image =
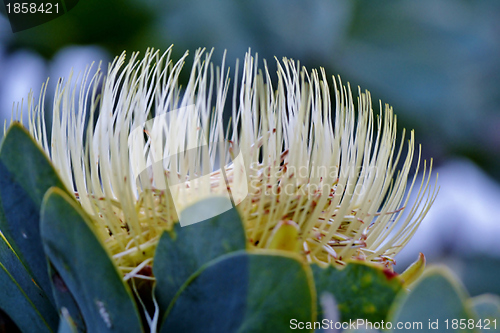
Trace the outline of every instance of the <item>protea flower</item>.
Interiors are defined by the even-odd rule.
[[[195,52],[188,83],[185,87],[178,84],[188,53],[174,63],[169,48],[164,54],[149,49],[141,60],[136,52],[127,61],[125,53],[115,59],[104,76],[100,68],[90,77],[90,69],[74,81],[72,76],[58,82],[52,106],[52,124],[45,123],[45,86],[37,99],[29,95],[29,131],[50,158],[64,182],[93,220],[96,229],[126,279],[132,277],[153,278],[144,275],[142,269],[152,264],[154,249],[162,232],[171,229],[183,208],[206,197],[219,196],[228,200],[228,207],[235,205],[243,220],[250,248],[279,248],[299,253],[310,262],[343,264],[354,258],[391,266],[394,257],[411,238],[434,200],[435,192],[429,184],[432,165],[427,169],[423,162],[424,174],[414,203],[408,202],[421,164],[419,151],[415,175],[410,177],[414,151],[414,133],[411,131],[401,169],[397,169],[404,145],[405,131],[399,144],[395,116],[390,106],[380,104],[380,115],[374,115],[370,93],[360,91],[356,104],[353,100],[350,85],[343,86],[339,78],[328,78],[323,69],[308,71],[297,62],[285,58],[279,63],[276,82],[266,67],[259,71],[257,58],[246,54],[241,77],[236,65],[233,86],[230,90],[230,72],[223,63],[215,69],[210,62],[211,54],[201,50]],[[224,120],[224,111],[229,109],[231,118]]]

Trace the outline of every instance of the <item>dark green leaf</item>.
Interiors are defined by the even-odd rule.
[[[58,309],[66,308],[64,310],[70,318],[75,327],[78,332],[87,332],[84,320],[81,312],[76,301],[65,283],[61,276],[49,262],[49,267],[48,271],[50,276],[53,287],[53,293],[56,303]]]
[[[239,251],[214,260],[195,273],[181,289],[168,311],[160,332],[181,332],[185,333],[198,332],[289,332],[294,319],[298,322],[310,322],[316,319],[315,298],[312,277],[308,265],[291,256],[283,256],[279,251],[261,254]]]
[[[104,248],[93,232],[90,219],[76,202],[60,189],[54,187],[48,191],[42,204],[41,219],[41,234],[45,249],[50,261],[61,276],[77,303],[84,317],[88,332],[142,332],[140,317],[129,288],[124,283],[120,274]]]
[[[342,321],[354,320],[360,318],[375,322],[379,322],[385,320],[389,309],[398,292],[402,289],[401,282],[397,279],[386,275],[382,269],[363,263],[351,263],[341,270],[331,266],[324,268],[315,265],[311,264],[318,297],[325,291],[331,293],[334,297],[338,305]],[[322,318],[322,314],[320,312],[317,317]]]
[[[42,290],[35,284],[28,272],[19,260],[0,233],[0,306],[9,316],[23,332],[55,332],[57,328],[59,318],[57,312]]]
[[[181,286],[185,283],[187,279],[203,265],[213,259],[230,252],[245,249],[246,243],[245,232],[240,218],[235,208],[207,220],[183,227],[178,224],[175,225],[173,232],[163,234],[158,244],[155,254],[153,269],[156,280],[155,294],[161,309],[164,312]],[[226,201],[219,198],[210,198],[186,208],[180,215],[185,216],[198,213],[200,210],[209,215],[212,208],[216,211]]]
[[[53,302],[50,282],[47,271],[47,265],[40,237],[39,228],[40,209],[44,194],[53,185],[64,189],[64,186],[47,157],[33,140],[25,128],[18,123],[14,123],[7,132],[0,149],[0,229],[22,262],[28,270],[36,282]]]
[[[68,313],[66,308],[62,308],[62,313],[59,325],[58,332],[59,333],[77,333],[77,329],[75,324],[72,318]]]

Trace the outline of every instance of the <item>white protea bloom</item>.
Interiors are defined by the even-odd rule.
[[[356,106],[349,86],[345,87],[333,77],[330,83],[323,69],[308,72],[296,62],[286,59],[279,63],[275,84],[265,65],[263,74],[257,67],[258,61],[249,54],[245,57],[242,76],[236,67],[232,91],[229,84],[229,72],[224,63],[215,69],[210,62],[211,54],[201,50],[196,51],[187,86],[180,86],[179,80],[187,55],[173,63],[170,48],[164,54],[149,49],[141,60],[135,52],[127,62],[125,53],[115,59],[104,76],[100,69],[91,77],[88,70],[77,80],[59,80],[52,106],[52,125],[45,125],[44,87],[37,101],[29,95],[29,131],[49,156],[67,187],[73,189],[78,200],[93,219],[97,230],[125,277],[137,276],[142,267],[151,265],[155,246],[162,232],[178,221],[178,214],[184,207],[209,196],[230,197],[243,219],[250,248],[274,247],[272,239],[285,226],[293,226],[297,231],[289,242],[298,244],[294,249],[312,262],[345,264],[351,257],[387,264],[411,238],[434,200],[436,192],[430,184],[430,169],[425,166],[415,203],[408,203],[420,162],[420,151],[415,176],[409,178],[414,154],[414,136],[411,132],[401,169],[397,168],[405,141],[403,131],[401,143],[397,144],[396,118],[391,107],[380,104],[380,115],[374,116],[369,92],[360,92]],[[230,109],[230,118],[223,118],[224,109]]]

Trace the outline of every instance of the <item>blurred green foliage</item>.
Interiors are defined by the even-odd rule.
[[[174,56],[180,57],[186,49],[193,51],[199,47],[215,47],[214,62],[219,62],[224,49],[228,49],[227,62],[232,68],[236,58],[242,58],[245,51],[250,47],[269,63],[272,73],[276,67],[272,58],[285,56],[300,59],[302,64],[310,68],[324,66],[329,74],[340,73],[343,79],[372,92],[375,103],[380,99],[394,106],[403,126],[417,129],[417,141],[424,143],[424,157],[433,156],[438,162],[452,155],[464,155],[474,161],[500,180],[500,136],[497,129],[500,125],[500,97],[497,86],[500,79],[500,47],[498,17],[500,13],[500,2],[491,0],[477,2],[462,0],[453,1],[439,0],[374,2],[365,0],[347,1],[314,0],[306,3],[298,0],[252,1],[237,2],[232,0],[200,1],[81,0],[76,7],[61,17],[46,24],[7,36],[7,50],[32,49],[49,59],[62,48],[71,44],[93,44],[101,46],[114,55],[127,51],[144,50],[148,47],[164,49],[175,43]]]

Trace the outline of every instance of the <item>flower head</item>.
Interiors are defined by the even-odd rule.
[[[350,87],[327,77],[323,69],[307,71],[288,58],[278,62],[277,81],[273,81],[265,65],[263,73],[257,66],[258,62],[248,53],[245,58],[241,78],[237,65],[233,86],[230,90],[230,71],[223,64],[215,69],[210,62],[211,54],[201,50],[196,51],[187,85],[182,87],[178,81],[188,55],[173,63],[170,48],[164,54],[149,49],[141,60],[136,52],[127,61],[124,53],[115,59],[104,76],[100,68],[92,77],[89,69],[81,77],[58,82],[52,107],[52,125],[45,125],[44,87],[37,103],[31,94],[29,100],[29,131],[49,156],[67,187],[73,189],[76,197],[92,218],[97,232],[124,274],[128,276],[151,262],[156,244],[162,232],[171,229],[183,208],[203,198],[216,195],[231,199],[243,219],[250,248],[276,247],[296,251],[312,262],[343,264],[352,258],[384,263],[390,262],[412,236],[435,198],[430,181],[430,171],[423,162],[424,175],[413,205],[408,202],[417,177],[410,174],[414,152],[413,130],[408,141],[406,155],[402,155],[404,140],[397,144],[396,118],[391,107],[380,104],[380,115],[374,116],[369,92],[360,92],[355,104]],[[421,164],[419,151],[417,167]]]

